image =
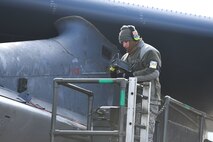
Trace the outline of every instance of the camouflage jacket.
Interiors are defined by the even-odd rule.
[[[161,86],[159,80],[160,71],[161,65],[161,56],[159,51],[150,45],[145,43],[142,39],[134,48],[132,52],[124,54],[122,58],[120,59],[128,63],[131,68],[132,71],[134,76],[136,76],[138,80],[138,82],[150,81],[152,85],[151,90],[151,100],[160,100],[161,92]]]

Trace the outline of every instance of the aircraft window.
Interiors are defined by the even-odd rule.
[[[27,89],[27,79],[25,78],[20,78],[18,79],[17,92],[19,92],[20,93],[26,91]]]
[[[112,52],[109,50],[110,49],[105,46],[102,46],[102,56],[107,59],[110,60],[112,57]]]

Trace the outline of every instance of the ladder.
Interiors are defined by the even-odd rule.
[[[128,98],[127,114],[126,129],[126,142],[132,142],[137,141],[144,142],[148,142],[149,123],[150,106],[151,88],[151,83],[149,82],[144,82],[142,86],[138,85],[137,82],[137,78],[133,77],[130,77],[129,79]],[[143,90],[141,96],[141,102],[139,105],[140,107],[136,109],[136,99],[138,91],[137,92],[137,87],[143,87]],[[140,120],[139,124],[137,124],[136,119],[136,113],[140,114]],[[140,129],[139,136],[135,136],[135,128],[139,128]]]

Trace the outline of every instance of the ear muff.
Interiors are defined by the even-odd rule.
[[[134,26],[130,25],[128,25],[128,27],[131,31],[131,36],[134,41],[136,41],[140,40],[140,37],[137,31]]]

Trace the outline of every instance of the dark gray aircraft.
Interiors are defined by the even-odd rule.
[[[0,78],[1,92],[0,107],[6,109],[2,109],[0,119],[0,139],[6,142],[14,141],[18,142],[31,141],[49,141],[50,118],[51,105],[53,90],[53,79],[57,77],[83,78],[94,77],[110,77],[108,70],[109,65],[113,56],[119,52],[123,54],[124,50],[118,42],[118,34],[121,26],[125,24],[131,24],[135,25],[145,42],[152,44],[161,52],[163,64],[160,77],[162,88],[162,96],[168,95],[180,101],[209,114],[213,116],[213,106],[212,102],[213,96],[213,78],[212,74],[213,70],[211,63],[213,40],[213,19],[209,17],[205,17],[148,7],[110,0],[104,0],[100,1],[96,0],[65,0],[61,1],[57,0],[0,0],[0,7],[1,24],[0,29]],[[59,102],[59,109],[60,117],[57,119],[60,127],[79,129],[86,129],[85,124],[86,114],[87,100],[82,96],[73,91],[69,96],[70,89],[62,88],[60,91]],[[95,86],[85,85],[84,87],[92,89],[97,95],[94,101],[94,107],[96,108],[102,104],[107,105],[113,104],[114,96],[114,87],[109,89],[109,85]],[[72,141],[85,141],[75,137]],[[68,141],[65,137],[58,141]],[[72,121],[66,118],[72,118]],[[40,139],[36,138],[38,135]]]
[[[1,81],[2,90],[8,88],[17,92],[17,93],[2,91],[1,92],[2,97],[23,103],[14,107],[9,105],[12,112],[6,110],[9,101],[9,104],[17,103],[10,100],[3,100],[7,102],[7,105],[1,104],[3,109],[6,113],[2,112],[2,121],[8,123],[14,119],[14,124],[23,125],[24,131],[20,132],[24,135],[27,135],[31,133],[35,133],[34,137],[40,137],[40,141],[49,141],[50,123],[50,115],[53,90],[53,79],[56,77],[82,77],[86,78],[91,77],[110,77],[106,71],[109,66],[110,60],[113,55],[117,53],[116,47],[107,40],[92,24],[80,17],[76,16],[69,16],[71,17],[60,18],[55,24],[60,34],[56,37],[44,40],[23,41],[2,43],[0,44],[1,56]],[[60,107],[59,112],[62,118],[60,124],[64,127],[75,129],[86,129],[84,127],[87,104],[87,98],[74,92],[69,95],[70,91],[65,88],[60,89],[59,104]],[[88,86],[90,89],[95,90],[95,94],[99,94],[95,97],[94,106],[107,105],[112,105],[113,101],[115,87],[110,88],[106,85],[100,86]],[[11,129],[16,130],[6,124],[7,125],[1,128],[3,137],[1,139],[8,142],[13,140],[18,141],[33,141],[29,139],[39,140],[37,138],[20,136],[20,140],[15,137],[9,137],[3,133],[10,133]],[[66,120],[66,118],[71,118],[74,122]],[[14,136],[19,134],[13,131]],[[66,141],[66,139],[59,140],[57,141]],[[39,132],[38,127],[43,130]],[[8,95],[13,94],[12,98]],[[19,117],[21,118],[21,122],[19,122]],[[7,58],[9,54],[11,58]],[[72,141],[76,141],[75,137]],[[31,126],[36,125],[36,128]],[[36,108],[40,110],[33,110]],[[28,124],[22,124],[26,122]]]

